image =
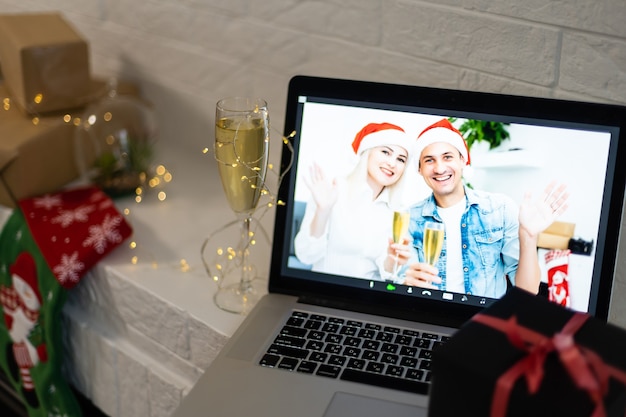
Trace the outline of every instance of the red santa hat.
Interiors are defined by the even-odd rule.
[[[380,146],[393,145],[401,146],[409,152],[411,147],[409,143],[410,139],[402,128],[394,124],[383,122],[385,123],[370,123],[360,130],[356,135],[352,143],[352,147],[356,155],[359,155],[366,150],[372,148]]]
[[[41,305],[42,302],[42,298],[40,293],[35,262],[30,253],[22,251],[10,268],[10,274],[19,276],[33,291]]]
[[[423,150],[428,146],[434,143],[441,142],[447,143],[458,149],[466,162],[466,165],[470,165],[470,156],[468,147],[462,135],[448,120],[444,118],[424,129],[419,135],[413,150],[418,159],[420,158]]]

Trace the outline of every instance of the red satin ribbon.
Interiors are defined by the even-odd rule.
[[[561,330],[550,337],[519,325],[515,316],[506,320],[482,314],[475,315],[473,320],[505,333],[512,345],[528,353],[497,379],[491,409],[491,417],[505,417],[511,392],[517,380],[521,377],[525,377],[529,393],[533,394],[538,391],[544,374],[544,363],[548,354],[555,351],[568,374],[577,387],[586,392],[595,406],[591,417],[602,417],[606,416],[603,398],[608,393],[610,377],[615,378],[626,386],[626,373],[605,363],[600,356],[588,348],[575,344],[574,335],[590,316],[576,312]]]

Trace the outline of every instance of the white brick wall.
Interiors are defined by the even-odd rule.
[[[296,73],[329,76],[626,104],[626,2],[622,0],[303,0],[47,0],[0,0],[0,12],[61,10],[90,43],[93,73],[100,75],[121,75],[137,82],[155,106],[161,125],[161,141],[175,142],[194,151],[206,146],[212,125],[214,102],[221,96],[238,94],[263,96],[269,101],[276,130],[282,125],[287,80]],[[91,375],[77,375],[75,383],[111,416],[164,416],[172,409],[221,344],[200,322],[167,301],[141,291],[110,274],[105,286],[73,297],[74,304],[84,297],[94,303],[75,307],[100,311],[102,330],[81,322],[74,315],[66,314],[70,326],[83,326],[81,340],[74,340],[76,350],[89,350],[90,355],[77,355],[73,360],[94,362],[85,364]],[[626,327],[626,310],[621,300],[626,293],[626,256],[619,256],[617,284],[619,301],[613,303],[610,320]],[[123,329],[125,336],[156,360],[150,364],[142,363],[143,357],[130,349],[121,351],[119,340],[108,340],[106,329]],[[128,398],[128,385],[146,384],[145,398]],[[181,370],[175,379],[166,374],[167,364]],[[159,327],[147,326],[149,317],[156,317]]]

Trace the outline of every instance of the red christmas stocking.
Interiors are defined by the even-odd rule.
[[[88,270],[103,257],[120,244],[131,234],[131,228],[106,195],[95,187],[87,187],[31,199],[22,200],[5,225],[0,234],[0,306],[4,320],[0,321],[0,368],[23,400],[30,417],[81,416],[81,410],[61,372],[62,356],[61,312],[69,289],[76,285]]]
[[[570,249],[566,250],[552,250],[546,253],[545,258],[548,277],[548,296],[549,300],[565,307],[570,307],[569,281],[568,272]]]

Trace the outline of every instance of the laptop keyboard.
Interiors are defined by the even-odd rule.
[[[430,380],[430,369],[432,350],[449,338],[445,335],[418,331],[405,328],[385,326],[377,323],[349,320],[337,317],[294,311],[265,353],[259,365],[308,374],[357,382],[423,394],[428,392]]]

